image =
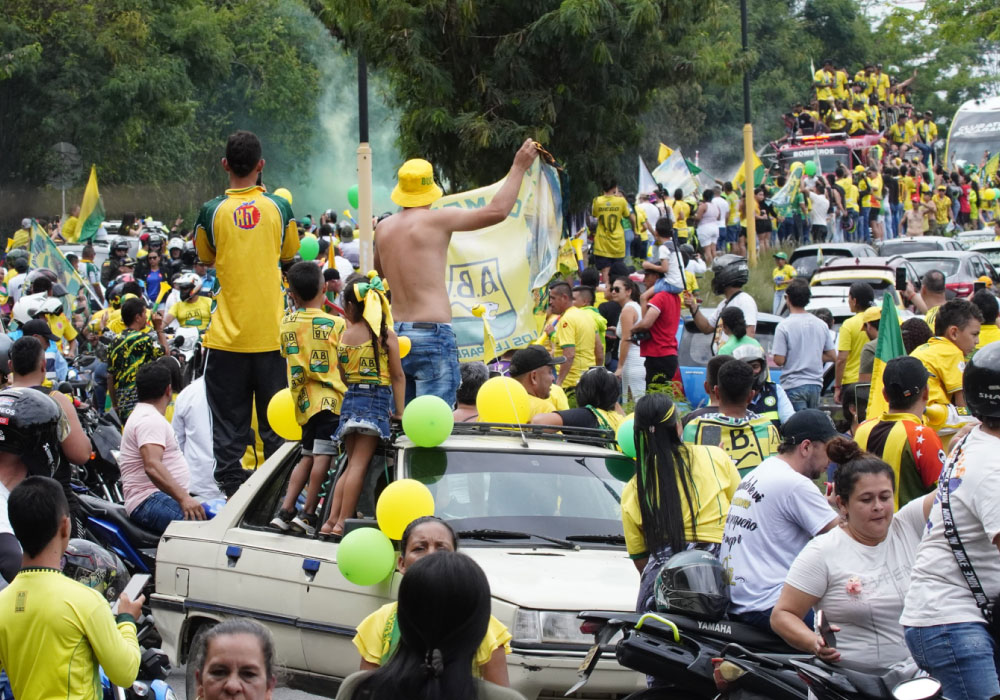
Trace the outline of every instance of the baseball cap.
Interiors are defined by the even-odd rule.
[[[58,341],[58,339],[54,334],[46,321],[42,319],[34,319],[24,324],[21,328],[23,336],[40,336],[53,341]]]
[[[509,368],[511,377],[516,377],[546,366],[555,366],[565,362],[566,357],[553,358],[544,347],[537,345],[532,345],[516,351],[511,358]]]
[[[929,374],[922,362],[917,358],[909,356],[902,356],[890,360],[886,365],[883,371],[883,384],[886,395],[891,403],[896,403],[917,395],[926,387]]]
[[[409,159],[399,169],[397,175],[398,181],[391,194],[392,201],[401,207],[419,207],[431,204],[443,195],[443,191],[434,181],[433,167],[429,162],[423,159]]]
[[[880,320],[882,310],[880,306],[871,306],[864,311],[862,315],[862,322],[867,323]]]
[[[780,429],[782,440],[785,444],[797,444],[805,440],[825,442],[839,435],[831,419],[827,413],[818,409],[804,409],[793,414]]]
[[[865,172],[865,168],[864,166],[859,164],[859,165],[855,166],[854,170],[852,171],[855,173],[863,173]]]
[[[774,259],[775,258],[779,258],[787,261],[788,257],[786,253],[782,251],[780,251],[773,254]]]

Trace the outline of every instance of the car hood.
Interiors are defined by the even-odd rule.
[[[574,551],[545,547],[531,548],[487,547],[465,546],[461,551],[475,560],[484,570],[489,580],[493,597],[517,606],[531,609],[579,611],[591,609],[633,611],[638,593],[639,575],[625,550],[585,549]]]

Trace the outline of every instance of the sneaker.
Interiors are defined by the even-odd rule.
[[[306,513],[300,510],[299,514],[292,519],[290,525],[292,528],[310,535],[314,533],[319,523],[317,514],[313,513]]]
[[[271,526],[275,527],[284,532],[288,531],[291,527],[296,514],[294,510],[289,510],[282,509],[278,513],[270,522]]]

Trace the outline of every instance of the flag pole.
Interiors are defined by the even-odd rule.
[[[753,131],[751,120],[751,109],[749,68],[745,68],[743,76],[743,98],[744,116],[743,139],[744,161],[744,199],[747,235],[748,260],[750,266],[755,266],[757,262],[757,244],[754,211],[755,200],[754,195],[754,164]],[[747,0],[740,0],[742,48],[745,60],[749,56],[748,35],[748,19]]]
[[[364,54],[359,51],[358,58],[359,139],[359,146],[357,150],[358,185],[358,223],[360,231],[360,244],[359,257],[360,269],[363,274],[374,268],[373,244],[372,207],[372,153],[369,142],[367,71]]]

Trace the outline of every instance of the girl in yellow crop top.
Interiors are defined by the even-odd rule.
[[[336,438],[343,441],[348,458],[346,469],[336,483],[329,518],[320,530],[321,535],[342,536],[345,520],[355,514],[365,472],[380,439],[388,438],[390,433],[389,418],[401,416],[404,407],[405,379],[400,360],[399,347],[382,281],[372,271],[367,278],[360,275],[352,275],[346,282],[344,290],[344,315],[348,325],[341,338],[338,353],[339,368],[347,389],[342,405],[340,423]]]

